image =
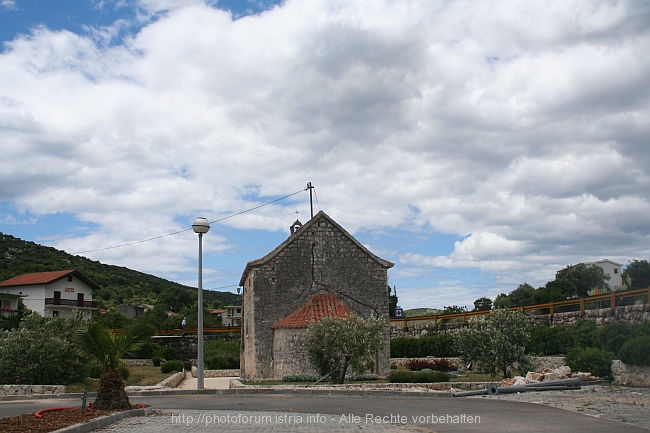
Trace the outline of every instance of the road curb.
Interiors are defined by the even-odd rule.
[[[112,424],[125,418],[139,416],[143,416],[151,414],[153,412],[152,408],[138,408],[114,413],[109,415],[99,417],[83,423],[77,424],[53,431],[52,433],[87,433]]]

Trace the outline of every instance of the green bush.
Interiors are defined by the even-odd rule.
[[[611,364],[614,357],[614,353],[600,349],[588,347],[587,348],[577,347],[567,351],[565,362],[574,371],[589,372],[595,375],[604,378],[609,378],[611,375]]]
[[[403,371],[399,371],[395,372],[392,372],[386,377],[390,383],[424,383],[447,382],[450,380],[450,375],[448,372],[428,371],[411,372]]]
[[[94,362],[89,364],[86,367],[86,373],[87,377],[95,379],[99,379],[101,375],[102,371],[101,366],[97,363]]]
[[[526,350],[528,354],[532,354],[540,356],[547,356],[552,355],[565,354],[567,350],[573,346],[574,339],[572,335],[568,333],[565,326],[560,326],[552,327],[544,325],[540,326],[532,326],[528,328],[530,335],[530,340]]]
[[[208,359],[206,363],[207,368],[212,370],[223,369],[236,369],[240,367],[239,357],[236,358],[231,356],[215,356]]]
[[[301,373],[299,374],[290,374],[283,376],[282,381],[285,382],[316,382],[321,378],[317,375],[305,373]]]
[[[160,356],[164,359],[168,361],[171,360],[179,360],[180,358],[180,353],[178,349],[174,347],[168,346],[163,346],[160,350]]]
[[[179,360],[169,360],[162,364],[161,368],[161,372],[164,373],[169,373],[173,371],[179,372],[183,371],[184,365],[183,367],[183,362]]]
[[[85,324],[81,316],[48,318],[33,313],[25,316],[16,330],[0,332],[0,384],[37,384],[41,385],[60,384],[64,385],[84,380],[85,368],[90,359],[89,355],[84,351],[81,339],[83,328]]]
[[[641,366],[650,366],[650,336],[640,336],[632,339],[623,344],[619,352],[620,360],[626,364]]]
[[[582,320],[575,325],[571,325],[570,329],[573,335],[574,341],[574,346],[585,348],[593,347],[599,347],[598,335],[598,328],[595,322],[591,320]]]
[[[370,373],[354,373],[346,376],[346,380],[353,381],[372,381],[380,379],[378,374]]]
[[[453,357],[458,355],[453,343],[453,335],[447,334],[438,334],[429,337],[415,338],[400,337],[391,340],[390,345],[390,353],[392,358],[419,358],[428,356],[449,357]]]
[[[152,359],[153,365],[156,366],[160,366],[162,359],[160,356],[153,356]]]

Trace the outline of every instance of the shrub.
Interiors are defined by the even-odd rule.
[[[170,360],[162,364],[161,368],[161,372],[164,373],[169,373],[173,371],[179,372],[183,371],[184,365],[183,367],[183,362],[179,360]]]
[[[603,378],[607,378],[611,376],[611,364],[614,357],[614,353],[600,349],[590,347],[586,348],[576,347],[568,351],[566,357],[566,364],[570,367],[572,371],[576,371],[589,372],[595,375]]]
[[[99,379],[102,373],[101,366],[97,363],[91,363],[86,366],[86,375],[91,378],[95,379]]]
[[[574,346],[574,340],[572,334],[568,333],[566,326],[558,326],[552,327],[543,325],[541,326],[532,326],[528,328],[530,335],[530,341],[526,349],[527,353],[542,356],[565,354],[568,349]]]
[[[453,335],[447,334],[438,334],[432,336],[420,338],[409,338],[403,337],[392,339],[390,343],[390,349],[391,357],[396,358],[414,358],[430,356],[446,356],[451,357],[459,355],[453,346],[454,339]]]
[[[7,384],[68,384],[83,380],[86,372],[85,367],[89,360],[89,356],[83,349],[80,339],[85,324],[80,316],[48,318],[32,313],[25,316],[16,330],[0,332],[0,383]]]
[[[302,373],[298,374],[289,374],[282,377],[283,382],[314,382],[319,381],[320,377],[316,375],[307,373]]]
[[[390,383],[424,383],[447,382],[450,380],[450,374],[446,372],[430,371],[409,372],[401,371],[391,372],[387,378]]]
[[[180,354],[178,349],[174,347],[168,346],[164,346],[160,351],[160,356],[164,359],[168,361],[171,360],[179,360],[180,358]]]
[[[615,322],[599,326],[596,332],[596,336],[598,344],[591,347],[597,347],[611,352],[618,353],[624,343],[631,338],[631,325],[625,322]]]
[[[346,376],[346,379],[350,381],[371,381],[380,379],[378,374],[370,373],[365,373],[361,374],[357,373],[354,373]]]
[[[406,366],[412,371],[420,371],[426,368],[427,369],[434,370],[433,366],[433,360],[423,359],[410,359],[406,361]]]
[[[160,356],[153,356],[152,359],[153,365],[156,366],[160,366],[162,359]]]
[[[208,359],[206,363],[208,369],[234,369],[239,368],[239,358],[235,358],[230,356],[215,356]]]
[[[640,336],[632,339],[623,344],[619,352],[619,355],[622,362],[633,365],[642,366],[650,366],[650,336]]]
[[[525,349],[529,339],[527,327],[528,321],[522,312],[497,309],[491,311],[488,315],[480,316],[470,319],[468,326],[459,330],[454,336],[454,343],[461,354],[461,358],[465,362],[475,361],[485,372],[494,375],[497,370],[501,371],[504,377],[508,376],[514,364],[520,362],[526,358]]]

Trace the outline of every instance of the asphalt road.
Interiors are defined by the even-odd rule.
[[[334,393],[327,395],[290,394],[259,394],[161,395],[130,396],[131,404],[145,403],[156,409],[164,409],[168,412],[181,413],[185,410],[222,411],[261,411],[278,413],[303,413],[326,414],[329,420],[344,417],[346,422],[351,418],[360,423],[384,422],[393,420],[426,427],[425,431],[446,432],[555,432],[589,433],[610,432],[631,433],[649,433],[645,429],[622,423],[595,418],[538,404],[491,399],[476,399],[445,397],[430,395],[387,396],[379,395],[350,395],[343,393]],[[42,408],[80,405],[80,399],[43,399],[39,400],[0,401],[0,417],[13,416],[18,414],[34,412]]]

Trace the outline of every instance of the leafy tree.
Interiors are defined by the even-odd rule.
[[[534,303],[534,296],[535,290],[529,283],[524,283],[519,285],[516,289],[512,291],[507,295],[500,295],[495,299],[494,308],[506,308],[520,306],[529,305]]]
[[[476,362],[481,369],[493,375],[498,370],[502,372],[504,377],[508,377],[508,370],[516,362],[528,362],[525,353],[529,337],[527,329],[528,322],[523,313],[504,309],[496,309],[485,315],[472,318],[468,326],[461,329],[454,335],[454,344],[464,362]]]
[[[487,311],[492,309],[492,300],[486,297],[482,297],[477,299],[474,302],[475,311]]]
[[[79,332],[83,327],[83,321],[80,316],[46,318],[35,313],[27,313],[16,329],[0,333],[0,383],[9,384],[67,384],[83,380],[85,367],[89,358],[83,350],[79,337]]]
[[[573,297],[576,293],[576,287],[571,281],[565,280],[555,280],[547,283],[546,286],[538,289],[533,293],[533,299],[534,303],[545,303],[563,300]]]
[[[629,289],[638,289],[645,288],[650,286],[650,263],[646,260],[635,260],[628,264],[621,277]]]
[[[102,314],[93,314],[92,320],[97,322],[101,324],[105,327],[111,329],[124,329],[128,327],[130,323],[127,317],[120,313],[114,312],[109,312]]]
[[[97,322],[91,322],[83,336],[84,345],[88,352],[94,356],[100,363],[102,370],[99,390],[94,405],[94,409],[101,410],[118,409],[122,410],[131,408],[129,400],[124,388],[124,381],[120,372],[121,360],[124,356],[138,351],[143,344],[136,335],[129,331],[121,334],[115,334]]]
[[[319,322],[309,326],[305,335],[305,344],[310,362],[319,372],[323,376],[329,376],[334,383],[343,383],[349,366],[356,373],[363,373],[374,368],[374,362],[382,341],[382,331],[386,325],[385,321],[377,318],[370,318],[366,319],[353,314],[348,318],[326,317]]]
[[[576,289],[575,295],[582,297],[588,296],[589,292],[598,289],[607,288],[608,286],[606,281],[609,277],[600,266],[588,266],[581,262],[580,264],[569,266],[557,272],[555,280],[558,281],[567,281],[573,284]]]
[[[465,306],[451,305],[453,306],[448,306],[444,307],[442,314],[454,314],[466,312],[467,310]]]

